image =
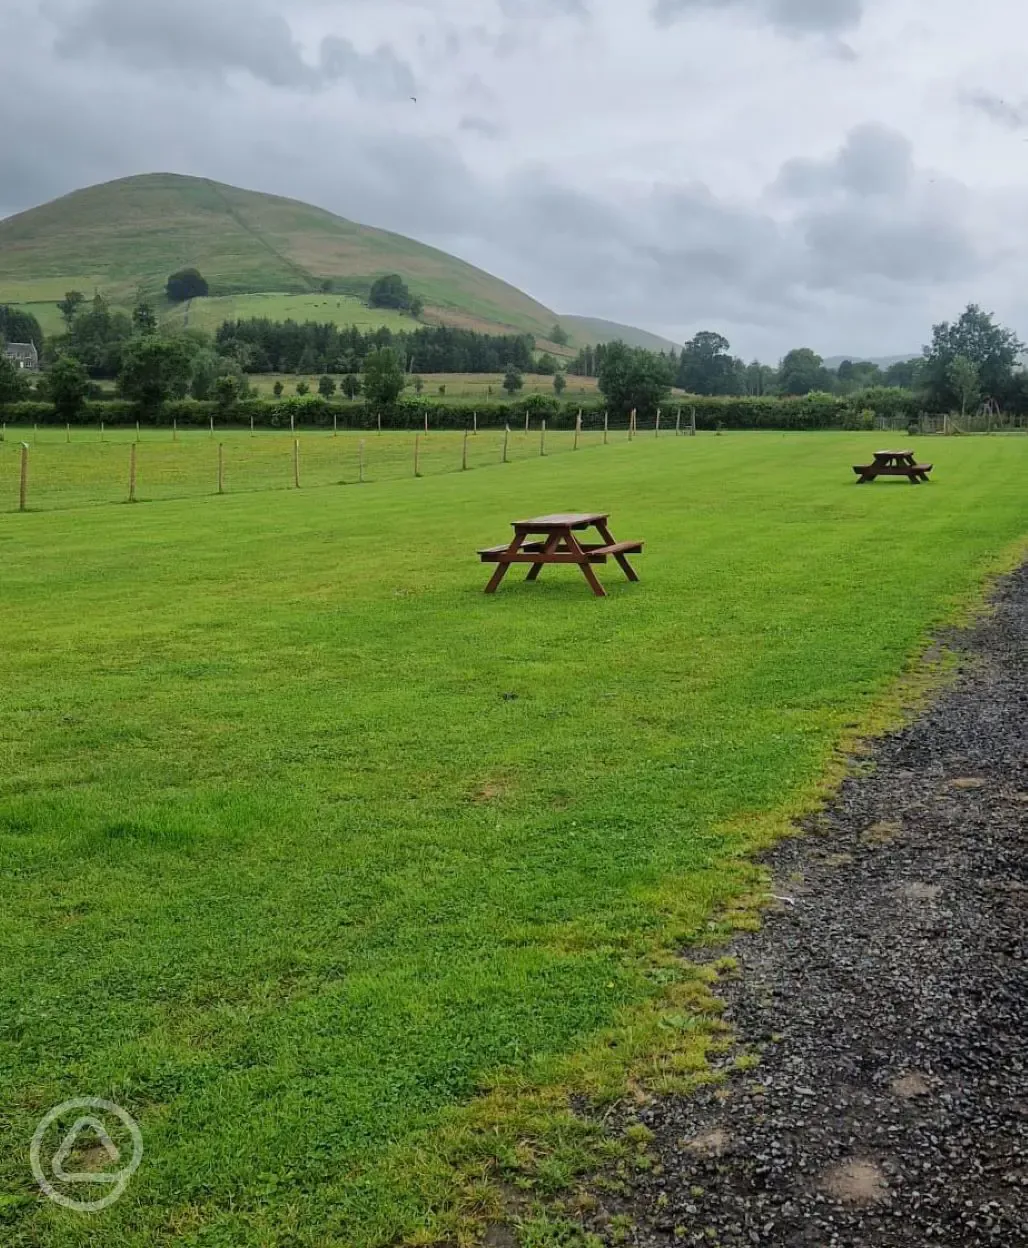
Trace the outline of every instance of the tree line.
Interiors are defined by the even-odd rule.
[[[843,361],[837,369],[826,368],[823,358],[807,347],[790,351],[776,367],[754,360],[749,363],[732,355],[729,341],[717,332],[703,331],[687,342],[679,353],[675,348],[658,354],[667,362],[675,387],[694,395],[730,397],[789,395],[798,397],[813,392],[847,395],[862,389],[884,386],[913,389],[918,361],[913,359],[896,363],[885,369],[869,361]],[[609,344],[583,348],[567,370],[573,375],[600,377]]]
[[[873,363],[846,360],[836,369],[827,368],[822,357],[808,347],[791,350],[775,368],[755,360],[748,364],[731,354],[730,342],[720,334],[704,330],[677,351],[656,353],[617,342],[584,348],[569,368],[571,374],[597,377],[601,391],[615,407],[627,403],[647,412],[668,399],[673,386],[691,395],[730,397],[800,397],[813,394],[847,396],[898,388],[916,394],[926,410],[968,412],[986,404],[1021,415],[1028,411],[1028,374],[1022,362],[1026,347],[1013,331],[999,324],[992,314],[971,303],[956,321],[936,324],[920,356],[883,369]]]
[[[411,332],[394,332],[387,328],[363,331],[356,327],[344,328],[331,323],[297,322],[293,320],[278,322],[263,318],[224,322],[215,335],[215,346],[220,355],[234,358],[244,372],[295,374],[356,374],[362,372],[367,358],[380,349],[394,349],[402,359],[405,373],[500,373],[511,367],[530,372],[534,361],[534,338],[530,335],[489,335],[446,327],[422,327]]]
[[[530,335],[489,336],[459,329],[422,327],[409,333],[257,319],[225,322],[213,337],[195,328],[162,332],[153,306],[142,298],[130,313],[111,308],[101,294],[89,302],[72,292],[60,305],[66,332],[45,341],[34,316],[0,305],[0,339],[35,342],[41,347],[47,371],[37,383],[37,393],[70,419],[96,391],[95,380],[114,378],[120,395],[148,413],[175,399],[214,401],[225,410],[249,396],[248,374],[258,372],[322,373],[319,396],[330,400],[339,388],[351,400],[362,393],[370,406],[394,405],[409,385],[419,397],[423,388],[420,372],[504,372],[503,387],[512,399],[522,390],[524,372],[553,367],[555,397],[563,393],[564,373],[552,355],[537,361]],[[678,352],[658,353],[617,342],[583,350],[571,371],[597,376],[600,393],[613,415],[635,410],[648,416],[671,401],[673,387],[695,396],[769,398],[864,396],[864,409],[890,408],[890,394],[905,392],[926,411],[970,411],[984,404],[1020,415],[1028,412],[1028,375],[1021,363],[1025,344],[974,303],[956,321],[937,324],[920,358],[887,369],[846,361],[838,370],[827,370],[818,354],[805,348],[790,352],[776,369],[735,358],[725,337],[709,332],[698,334]],[[28,397],[28,380],[8,361],[0,358],[0,405]],[[340,387],[331,374],[345,374]]]

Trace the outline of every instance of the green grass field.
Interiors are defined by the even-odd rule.
[[[932,440],[933,484],[855,487],[850,467],[874,448],[875,436],[815,434],[643,439],[469,472],[268,493],[0,516],[0,1236],[6,1248],[350,1248],[479,1231],[495,1212],[494,1175],[530,1194],[558,1190],[580,1159],[567,1093],[613,1096],[627,1080],[662,1087],[697,1071],[710,1028],[696,980],[674,951],[705,932],[714,908],[756,885],[746,855],[781,818],[815,801],[840,741],[872,716],[935,624],[969,602],[1025,536],[1028,438]],[[66,1098],[90,1095],[118,1101],[141,1122],[147,1155],[123,1200],[88,1218],[41,1200],[27,1163],[28,1140],[43,1113]],[[474,548],[502,540],[518,515],[609,508],[616,535],[647,540],[639,586],[601,569],[610,597],[594,600],[576,570],[549,569],[535,586],[514,577],[491,599]],[[458,437],[435,436],[451,463]]]
[[[213,334],[225,320],[242,320],[252,318],[265,318],[277,321],[294,320],[300,322],[332,323],[344,327],[355,326],[364,331],[386,327],[395,332],[412,332],[418,328],[418,323],[396,311],[369,308],[358,299],[337,295],[315,294],[248,294],[192,300],[189,304],[169,305],[163,301],[160,311],[161,322],[166,326],[199,328]]]

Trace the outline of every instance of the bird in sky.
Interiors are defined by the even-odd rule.
[[[413,96],[409,98],[414,102],[417,103],[417,97],[413,97]]]

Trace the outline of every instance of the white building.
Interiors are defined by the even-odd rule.
[[[35,372],[39,370],[39,358],[36,346],[32,343],[8,343],[3,346],[3,355],[14,363],[15,367],[22,370]]]

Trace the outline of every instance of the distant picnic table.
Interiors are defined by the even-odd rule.
[[[929,473],[934,469],[932,464],[917,464],[914,451],[909,450],[886,450],[875,452],[873,464],[854,466],[854,471],[859,477],[857,484],[871,483],[879,476],[890,477],[905,477],[913,484],[928,483]]]
[[[562,513],[513,522],[514,538],[509,544],[478,551],[483,563],[494,563],[498,565],[485,591],[490,594],[495,593],[513,564],[530,565],[527,581],[536,581],[545,565],[572,564],[579,566],[596,597],[605,597],[606,593],[593,570],[593,565],[606,564],[609,558],[614,558],[630,581],[636,582],[640,579],[626,556],[643,552],[644,542],[617,542],[608,527],[609,513]],[[576,535],[594,527],[602,540],[597,543],[581,543]]]

